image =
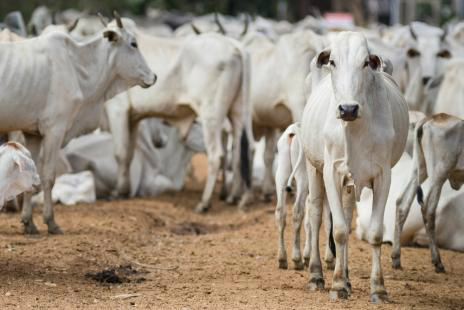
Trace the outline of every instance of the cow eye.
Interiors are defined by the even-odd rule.
[[[438,54],[437,52],[437,57],[444,58],[449,59],[447,58],[451,58],[451,53],[447,50],[444,50],[440,51]]]
[[[412,48],[408,50],[407,53],[408,57],[413,58],[419,56],[420,56],[420,52],[415,49]]]
[[[138,48],[138,44],[136,42],[132,42],[131,45],[133,48],[137,49]]]
[[[332,60],[329,61],[329,62],[332,67],[336,67],[335,62]]]

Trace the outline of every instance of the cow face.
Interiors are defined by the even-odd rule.
[[[444,41],[447,33],[438,28],[428,26],[424,26],[417,23],[422,30],[417,32],[412,24],[409,27],[410,35],[412,39],[409,46],[406,50],[407,68],[409,77],[420,76],[421,81],[424,86],[433,78],[440,74],[443,67],[447,60],[451,58],[452,55]],[[417,70],[421,70],[418,74]]]
[[[345,121],[354,121],[362,116],[364,107],[367,97],[367,93],[370,85],[374,78],[373,72],[382,70],[382,60],[377,56],[369,53],[365,37],[361,33],[347,32],[341,32],[332,43],[331,48],[323,51],[318,55],[317,62],[317,67],[327,66],[330,71],[332,86],[336,105],[336,117]]]
[[[138,45],[135,36],[129,31],[122,26],[122,22],[119,20],[116,24],[112,23],[109,25],[103,33],[103,37],[110,43],[115,51],[115,68],[117,76],[124,80],[129,87],[138,85],[144,88],[147,88],[155,84],[157,77],[148,66],[144,58],[138,48]]]

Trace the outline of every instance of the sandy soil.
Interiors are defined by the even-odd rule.
[[[92,205],[56,206],[56,217],[66,234],[62,236],[48,236],[37,209],[33,216],[42,234],[32,237],[23,235],[18,214],[0,213],[0,309],[247,309],[464,309],[464,254],[442,250],[441,255],[448,273],[436,274],[433,270],[428,249],[403,248],[403,271],[392,270],[390,266],[390,245],[383,246],[382,259],[386,284],[391,304],[371,305],[368,300],[370,267],[370,246],[352,236],[350,240],[350,276],[354,291],[347,301],[331,302],[327,291],[310,293],[303,288],[307,280],[307,271],[282,270],[277,269],[276,251],[277,235],[274,223],[274,204],[256,203],[248,213],[244,214],[218,200],[208,215],[196,215],[193,210],[201,194],[201,184],[189,184],[183,192],[166,194],[152,199],[137,199],[97,203]],[[115,268],[126,281],[121,284],[102,284],[85,275],[100,272],[106,268]],[[202,158],[196,158],[197,176],[203,177],[204,162]],[[324,269],[327,289],[330,287],[332,272]],[[134,269],[120,268],[129,265]],[[289,228],[286,237],[291,236]],[[290,237],[287,242],[290,251]]]

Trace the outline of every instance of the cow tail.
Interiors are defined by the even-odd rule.
[[[294,124],[297,126],[294,126],[295,130],[295,136],[294,136],[297,140],[298,145],[299,143],[299,151],[297,161],[293,168],[293,169],[288,180],[286,188],[286,191],[290,193],[292,190],[291,185],[295,174],[298,169],[298,168],[302,161],[303,157],[303,146],[301,142],[299,127],[299,124]]]
[[[417,176],[417,187],[416,192],[417,196],[417,200],[420,206],[422,207],[424,203],[423,197],[424,197],[422,188],[421,187],[421,175],[426,173],[425,160],[422,147],[421,141],[423,134],[423,126],[429,119],[425,118],[419,121],[416,125],[414,136],[413,158],[414,164],[416,164],[417,173],[416,178]]]
[[[251,150],[254,149],[254,141],[252,129],[252,117],[250,97],[251,67],[249,54],[242,48],[238,47],[240,51],[242,62],[241,94],[243,110],[243,115],[245,127],[242,132],[240,143],[240,152],[241,162],[240,166],[241,176],[248,190],[251,189],[252,177],[252,165]]]
[[[333,223],[332,214],[329,210],[328,212],[330,212],[330,223],[329,238],[328,243],[329,241],[329,247],[334,257],[336,257],[336,248],[334,239],[333,234]]]

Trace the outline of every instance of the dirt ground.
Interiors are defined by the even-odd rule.
[[[328,291],[310,292],[304,289],[308,271],[280,270],[276,267],[277,233],[274,222],[274,204],[255,203],[247,214],[238,212],[235,208],[215,200],[213,208],[207,215],[194,214],[193,209],[200,198],[202,185],[189,183],[186,189],[178,193],[169,193],[153,199],[136,199],[106,202],[100,201],[93,205],[56,206],[56,219],[66,233],[62,236],[48,236],[38,209],[34,211],[34,219],[41,233],[37,236],[23,236],[18,214],[0,213],[0,309],[257,309],[464,309],[464,254],[442,250],[441,255],[447,274],[436,274],[433,270],[428,249],[404,248],[402,254],[404,271],[391,270],[389,257],[391,249],[389,245],[383,246],[382,261],[386,284],[391,304],[373,305],[368,302],[371,253],[369,245],[350,236],[350,276],[354,291],[347,301],[330,302]],[[124,283],[101,283],[95,280],[95,273],[114,268],[116,273],[105,271],[118,279],[102,277],[109,281],[121,281]],[[199,157],[194,160],[199,179],[204,178],[204,158]],[[330,286],[332,272],[324,269],[327,290]],[[290,229],[287,229],[287,249],[290,255]],[[326,242],[322,235],[322,247]]]

